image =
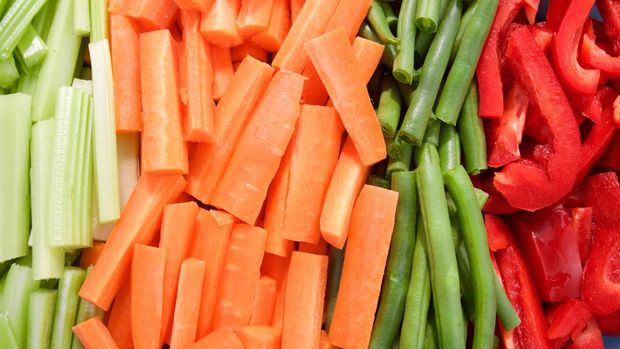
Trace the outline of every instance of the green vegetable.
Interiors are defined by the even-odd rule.
[[[9,8],[0,21],[0,59],[5,60],[9,58],[17,45],[20,39],[24,34],[35,16],[40,9],[45,4],[46,0],[14,0],[14,1]]]
[[[330,327],[336,303],[342,271],[346,246],[341,250],[329,245],[328,250],[329,261],[328,268],[328,274],[325,311],[325,328],[327,332]]]
[[[2,303],[0,306],[0,314],[7,314],[8,320],[10,321],[15,338],[20,348],[25,346],[27,336],[28,308],[30,294],[34,291],[39,288],[40,283],[33,279],[32,269],[15,263],[11,267],[7,275],[6,283],[4,289]]]
[[[503,286],[502,285],[498,275],[495,272],[495,288],[497,300],[497,314],[503,326],[506,331],[511,331],[519,325],[521,321],[510,301]]]
[[[461,283],[461,291],[463,308],[465,313],[468,314],[468,320],[474,320],[474,292],[472,287],[471,274],[471,269],[470,267],[466,249],[463,241],[460,241],[457,250],[457,260],[459,271],[459,276]]]
[[[461,164],[461,152],[458,132],[454,126],[445,124],[441,126],[439,141],[439,146],[438,148],[440,159],[441,168],[444,173],[455,168]]]
[[[391,188],[390,187],[390,180],[387,179],[376,175],[371,175],[368,177],[367,184],[387,189]]]
[[[414,81],[414,55],[416,31],[415,21],[414,23],[413,18],[416,11],[416,6],[417,0],[403,0],[401,5],[397,30],[397,34],[401,41],[397,48],[397,54],[394,61],[393,75],[399,82],[410,84]]]
[[[429,317],[426,326],[424,341],[423,348],[430,349],[441,348],[441,346],[438,342],[438,330],[435,317],[433,317],[432,309],[429,313]]]
[[[388,138],[392,138],[397,130],[400,119],[402,101],[398,87],[394,80],[388,75],[383,78],[381,92],[377,114],[384,136]]]
[[[397,50],[395,45],[389,44],[384,45],[384,50],[382,55],[381,62],[385,65],[389,67],[393,66]],[[358,32],[359,36],[372,41],[383,44],[383,43],[368,22],[364,22],[361,26]]]
[[[109,30],[107,14],[107,0],[89,0],[90,19],[91,29],[90,38],[90,42],[96,42],[105,39],[109,39]]]
[[[459,25],[459,29],[456,36],[455,43],[452,48],[450,61],[453,62],[460,47],[461,42],[463,37],[472,18],[475,16],[477,7],[479,2],[478,0],[467,8],[468,9],[464,12]]]
[[[424,136],[423,144],[431,144],[438,148],[439,145],[440,132],[442,123],[433,117],[430,120]],[[416,147],[414,154],[415,163],[419,165],[423,147]]]
[[[4,60],[0,59],[0,88],[6,89],[10,89],[20,77],[19,72],[16,65],[15,60],[12,55],[8,57],[8,58]]]
[[[19,349],[20,347],[18,343],[7,315],[0,313],[0,342],[4,345],[6,349]]]
[[[486,203],[489,197],[489,194],[482,190],[478,188],[475,188],[474,187],[476,196],[480,210],[482,210]]]
[[[379,0],[373,0],[373,1],[367,15],[367,19],[370,24],[382,43],[389,44],[399,44],[400,42],[399,38],[395,37],[391,31],[385,14]]]
[[[384,12],[388,26],[392,29],[397,25],[398,21],[398,17],[393,8],[389,3],[382,1],[380,1],[381,6]]]
[[[436,33],[429,33],[418,31],[416,37],[416,43],[415,50],[414,54],[416,55],[416,62],[423,62],[434,39]]]
[[[79,305],[75,323],[78,324],[94,317],[98,317],[103,320],[105,313],[102,309],[99,308],[95,305],[84,299],[79,299]],[[74,336],[72,343],[72,349],[82,349],[83,347],[81,343],[78,338]],[[86,272],[86,278],[92,270],[92,266],[89,266]]]
[[[418,28],[423,32],[432,33],[436,31],[440,20],[439,14],[440,10],[440,1],[436,0],[419,0],[419,4],[417,10],[415,14],[415,23]]]
[[[405,143],[400,148],[397,157],[390,157],[388,162],[387,173],[389,175],[393,174],[400,171],[408,171],[411,166],[412,157],[413,153],[413,146]]]
[[[487,161],[487,153],[485,133],[483,123],[478,113],[478,96],[476,84],[472,83],[467,96],[463,104],[457,125],[463,150],[463,164],[465,168],[470,175],[477,175],[488,168]]]
[[[50,349],[71,349],[73,335],[72,328],[75,324],[77,314],[79,299],[78,293],[86,274],[84,270],[74,267],[69,267],[65,269],[63,276],[60,280],[56,302],[52,338]]]
[[[73,4],[74,12],[74,33],[79,36],[86,37],[90,35],[91,29],[91,16],[90,5],[89,0],[74,0]]]
[[[16,48],[16,55],[24,67],[31,69],[39,65],[43,60],[47,54],[48,50],[48,47],[32,26],[28,26],[25,33],[19,41]]]
[[[54,320],[54,310],[56,299],[57,291],[48,289],[40,289],[30,293],[29,306],[29,315],[28,328],[27,349],[46,349],[50,347]]]

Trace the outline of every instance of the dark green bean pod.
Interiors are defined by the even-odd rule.
[[[439,335],[439,330],[437,327],[436,319],[433,315],[434,312],[430,309],[428,319],[426,325],[424,341],[423,346],[424,349],[437,349],[442,348],[438,337]]]
[[[431,44],[435,37],[435,33],[429,33],[418,31],[416,36],[415,57],[415,62],[423,62],[427,54]]]
[[[393,70],[393,76],[399,81],[403,83],[412,84],[415,70],[414,53],[415,48],[416,26],[413,19],[416,12],[416,5],[419,0],[403,0],[401,4],[399,15],[399,19],[397,27],[397,34],[400,39],[400,42],[397,48],[397,54],[395,58]]]
[[[478,94],[476,84],[472,83],[467,96],[463,104],[457,126],[463,150],[463,164],[465,168],[470,175],[477,175],[488,168],[487,159],[487,153],[486,140],[483,122],[478,113]]]
[[[393,157],[395,158],[390,157],[388,163],[387,174],[390,175],[396,172],[403,171],[408,171],[411,166],[412,157],[413,153],[413,146],[409,144],[405,143],[401,147],[398,153],[398,157]]]
[[[380,176],[376,175],[373,174],[368,177],[367,184],[379,187],[386,189],[390,189],[390,180],[387,179]]]
[[[401,115],[402,101],[398,86],[390,75],[385,75],[381,85],[381,91],[377,115],[384,136],[388,138],[393,138],[397,130]]]
[[[470,321],[474,319],[474,307],[473,292],[471,277],[471,271],[467,254],[463,241],[458,245],[457,254],[457,259],[461,284],[462,303],[465,312],[467,316]]]
[[[519,317],[511,303],[506,293],[504,288],[501,283],[497,274],[495,274],[495,287],[497,298],[497,314],[503,326],[506,331],[511,331],[519,325],[521,321]]]
[[[363,22],[358,32],[358,35],[368,40],[383,44],[381,40],[374,31],[368,22]],[[394,64],[394,60],[396,55],[396,46],[394,45],[388,44],[384,46],[384,50],[382,55],[381,62],[385,65],[391,68]]]
[[[379,0],[374,0],[372,3],[367,15],[367,19],[370,24],[381,41],[386,44],[399,44],[400,40],[391,32],[385,13],[383,9]]]
[[[432,117],[429,123],[425,133],[424,138],[423,144],[431,144],[438,148],[439,144],[439,138],[440,134],[441,122],[433,117]],[[414,151],[414,156],[415,164],[418,165],[420,164],[420,159],[422,152],[422,147],[417,147]]]
[[[384,1],[381,1],[381,6],[385,14],[386,19],[389,26],[391,30],[395,29],[398,22],[398,17],[393,8],[392,5]]]
[[[434,0],[419,0],[419,2],[415,17],[415,22],[418,29],[423,32],[432,33],[436,31],[440,20],[440,9],[441,5],[440,1]]]
[[[441,166],[443,172],[451,170],[457,167],[461,164],[461,150],[460,146],[459,135],[455,127],[451,125],[444,124],[441,127],[439,139],[439,148],[438,148]]]
[[[451,54],[450,61],[453,62],[455,58],[467,28],[471,20],[475,14],[479,1],[477,1],[470,6],[469,6],[465,12],[464,12],[460,22],[459,27],[455,41],[455,42],[452,48]]]
[[[325,330],[328,331],[330,327],[336,303],[342,271],[346,246],[342,250],[329,245],[328,250],[328,276],[326,290],[325,315]]]

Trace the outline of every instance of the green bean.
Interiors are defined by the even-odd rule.
[[[423,346],[424,349],[433,349],[442,348],[441,344],[439,343],[437,338],[439,330],[438,330],[436,321],[436,317],[432,316],[433,312],[430,310],[426,326],[424,341]]]
[[[420,164],[416,172],[418,177],[418,191],[428,250],[434,308],[436,313],[438,337],[442,348],[460,349],[465,348],[463,320],[460,316],[454,316],[455,312],[461,309],[460,298],[460,285],[454,243],[452,237],[450,222],[438,154],[435,146],[428,144],[423,144]]]
[[[388,156],[391,158],[400,158],[402,155],[401,151],[406,144],[406,143],[402,141],[398,135],[395,135],[395,136],[387,140],[387,146],[386,144]]]
[[[480,210],[482,210],[486,203],[489,197],[489,194],[482,190],[478,188],[475,188],[474,187],[477,200]]]
[[[473,321],[474,317],[474,302],[473,300],[474,292],[472,288],[471,275],[471,271],[469,262],[467,254],[464,243],[462,242],[458,245],[457,252],[457,259],[459,271],[459,275],[461,283],[461,288],[462,302],[465,313],[468,314],[468,319]]]
[[[453,45],[450,58],[450,62],[453,62],[455,58],[461,43],[463,37],[470,22],[476,13],[477,5],[480,3],[477,1],[470,6],[469,6],[465,12],[464,12],[460,22],[459,27],[455,41],[454,45]]]
[[[329,263],[328,266],[328,276],[326,289],[325,320],[325,330],[328,331],[330,327],[336,303],[342,271],[345,251],[346,246],[342,250],[329,245],[328,250]]]
[[[390,346],[395,340],[403,320],[403,315],[405,311],[405,303],[409,287],[415,239],[416,219],[418,203],[417,196],[415,172],[411,171],[392,173],[391,180],[391,189],[399,193],[395,220],[386,269],[383,280],[380,302],[373,329],[369,348],[376,349],[382,349]]]
[[[381,6],[385,14],[386,20],[391,30],[397,25],[398,21],[398,17],[395,12],[393,8],[389,3],[382,1],[381,2]]]
[[[368,177],[367,184],[387,189],[391,188],[390,187],[390,181],[387,179],[380,176],[376,175],[373,174]]]
[[[419,84],[413,95],[412,102],[408,108],[399,132],[400,137],[406,141],[415,145],[420,145],[422,141],[442,79],[448,63],[450,49],[454,41],[458,27],[461,13],[461,0],[452,0],[451,4],[445,17],[441,23],[436,36],[425,59]]]
[[[389,27],[386,16],[382,8],[379,0],[373,0],[373,1],[367,15],[367,19],[370,24],[381,41],[386,44],[399,44],[400,40],[392,33]]]
[[[445,124],[441,126],[438,151],[439,151],[440,160],[442,171],[445,172],[455,168],[461,164],[461,152],[458,132],[454,126]]]
[[[367,85],[368,92],[374,107],[376,108],[379,102],[382,91],[382,83],[384,76],[383,70],[381,65],[379,65],[371,77]]]
[[[506,331],[511,331],[519,325],[521,321],[519,317],[507,296],[506,292],[499,279],[499,277],[495,272],[495,288],[497,299],[497,314],[503,326]]]
[[[463,36],[460,47],[450,70],[448,74],[446,82],[439,99],[437,107],[435,111],[438,118],[446,123],[454,125],[456,124],[461,108],[467,94],[471,82],[485,41],[489,32],[498,4],[498,0],[479,0],[475,15],[471,20]]]
[[[413,94],[415,90],[415,86],[414,86],[396,81],[397,85],[400,91],[401,96],[406,106],[410,104]]]
[[[382,81],[381,92],[377,114],[382,131],[385,137],[390,138],[394,136],[400,120],[402,101],[398,87],[393,79],[387,74]]]
[[[495,331],[496,309],[496,298],[494,280],[494,272],[489,252],[485,226],[472,183],[464,168],[460,166],[455,169],[444,173],[444,179],[448,190],[457,207],[457,212],[460,222],[463,239],[471,267],[473,294],[474,292],[474,310],[475,314],[473,348],[489,348],[492,344],[492,338]]]
[[[393,69],[393,75],[399,82],[410,84],[413,82],[414,68],[414,57],[416,30],[415,22],[412,20],[416,11],[417,0],[403,0],[401,6],[397,28],[397,35],[401,40],[398,46]]]
[[[483,122],[478,113],[478,94],[476,84],[472,83],[467,96],[463,104],[457,126],[463,149],[463,164],[465,168],[470,175],[477,175],[488,168],[487,159],[487,155],[486,140]]]
[[[372,28],[369,23],[365,21],[360,27],[358,32],[359,36],[372,41],[383,44],[381,40]],[[394,64],[394,60],[396,55],[396,45],[388,44],[384,46],[384,50],[382,55],[381,62],[385,65],[391,68]]]
[[[415,16],[415,22],[419,30],[423,32],[432,33],[436,31],[440,20],[439,14],[440,10],[440,2],[436,0],[419,0],[419,4]]]
[[[398,157],[393,157],[395,158],[390,157],[388,163],[387,174],[390,175],[396,172],[403,171],[408,171],[411,166],[412,157],[413,153],[413,146],[405,143],[402,146],[399,151]]]
[[[416,36],[415,57],[415,62],[423,62],[434,39],[436,33],[429,33],[418,31]]]
[[[433,117],[429,122],[424,137],[423,144],[431,144],[438,148],[439,145],[439,138],[440,134],[441,122]],[[422,152],[422,147],[417,147],[414,154],[414,157],[416,165],[420,165],[420,159]]]
[[[492,348],[495,349],[499,348],[500,342],[500,338],[495,335],[494,334],[493,340],[493,344]]]

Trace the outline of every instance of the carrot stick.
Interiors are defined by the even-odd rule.
[[[264,30],[268,27],[274,0],[264,0],[260,1],[252,0],[241,0],[241,9],[237,21],[237,25],[240,32],[244,37],[249,37],[252,35]]]
[[[279,349],[280,347],[281,337],[280,330],[276,328],[268,326],[247,326],[241,328],[238,334],[241,341],[245,349]]]
[[[182,349],[194,343],[196,336],[200,304],[203,284],[195,281],[203,279],[205,270],[205,262],[197,259],[189,258],[183,262],[179,279],[178,288],[178,292],[176,302],[170,347],[172,349]]]
[[[316,70],[313,65],[310,63],[305,66],[305,67],[302,73],[307,79],[305,83],[303,92],[302,97],[304,104],[324,105],[329,97],[325,88]]]
[[[274,76],[241,136],[226,170],[219,183],[212,200],[211,204],[227,211],[246,223],[254,224],[262,208],[269,186],[277,171],[282,157],[291,138],[300,110],[300,102],[304,80],[302,76],[294,73],[279,71]]]
[[[134,252],[131,270],[131,325],[133,337],[133,343],[136,348],[157,348],[161,347],[160,335],[161,331],[163,288],[165,264],[165,250],[159,248],[138,244],[134,248]]]
[[[120,288],[112,306],[107,323],[107,327],[112,337],[121,349],[129,349],[133,348],[133,342],[130,322],[131,320],[131,286],[129,281]]]
[[[277,290],[277,282],[273,278],[266,276],[261,276],[259,280],[254,301],[253,311],[250,318],[249,325],[270,325],[273,316],[273,312]]]
[[[208,11],[203,12],[201,20],[201,31],[205,40],[220,47],[227,48],[239,45],[243,43],[243,37],[239,31],[237,25],[237,18],[239,14],[240,7],[239,0],[214,0],[213,4]]]
[[[301,73],[308,62],[308,58],[304,45],[306,42],[323,33],[339,2],[336,0],[315,0],[305,2],[295,21],[292,25],[289,32],[281,46],[272,63],[273,66],[278,69]]]
[[[280,48],[289,31],[291,23],[289,9],[290,7],[289,0],[273,0],[273,3],[268,26],[267,28],[248,38],[249,42],[270,52],[277,52]]]
[[[142,152],[144,171],[160,174],[184,174],[188,172],[187,148],[182,136],[180,108],[177,80],[177,45],[167,29],[140,34],[140,56],[143,117]]]
[[[260,266],[263,258],[266,234],[264,229],[243,224],[238,224],[234,226],[229,247],[227,252],[225,266],[220,279],[217,301],[213,321],[213,327],[218,328],[224,326],[243,326],[248,325],[252,313],[255,293],[260,277]]]
[[[365,19],[373,0],[340,0],[339,3],[326,27],[325,32],[331,31],[340,27],[344,27],[348,35],[349,40],[352,41],[356,37],[358,30]]]
[[[237,63],[235,62],[240,62],[248,55],[249,55],[263,62],[268,62],[268,52],[259,47],[255,46],[251,44],[246,43],[232,48],[231,47],[230,51],[232,62]]]
[[[75,325],[72,329],[73,333],[77,336],[80,342],[85,349],[115,349],[119,348],[103,323],[99,317],[95,317]]]
[[[305,253],[296,251],[292,253],[284,305],[284,317],[282,331],[282,349],[313,349],[319,346],[323,316],[323,309],[327,275],[328,257]]]
[[[233,78],[234,73],[230,51],[228,48],[221,48],[215,45],[209,45],[210,51],[210,58],[212,66],[213,76],[213,88],[212,88],[214,100],[219,101],[226,91]]]
[[[305,2],[305,0],[290,0],[291,12],[291,22],[295,21]]]
[[[197,339],[205,336],[213,330],[212,322],[217,296],[219,282],[224,266],[234,220],[229,214],[219,211],[214,211],[200,210],[197,217],[194,229],[194,238],[192,247],[190,252],[190,256],[205,262],[205,269],[199,315],[197,333]]]
[[[268,84],[274,70],[270,66],[251,57],[246,57],[239,68],[224,95],[216,107],[215,131],[215,143],[211,144],[200,143],[196,147],[190,161],[190,172],[187,178],[189,183],[186,191],[204,203],[210,202],[218,181],[224,172],[242,132],[252,113]]]
[[[80,268],[86,269],[88,266],[95,265],[104,248],[105,244],[104,242],[94,241],[92,247],[82,250],[80,260]]]
[[[277,282],[277,287],[280,288],[286,279],[289,265],[290,261],[290,257],[283,257],[269,253],[265,253],[261,267],[261,273],[265,276],[269,277],[273,279]]]
[[[111,55],[113,67],[116,125],[117,132],[136,132],[142,130],[142,107],[140,77],[140,67],[139,38],[140,28],[131,18],[121,15],[110,14]]]
[[[177,285],[179,281],[179,275],[183,261],[188,254],[193,235],[193,228],[199,209],[195,202],[186,202],[167,205],[164,209],[159,247],[166,252],[166,264],[164,276],[164,288],[162,314],[162,319],[161,340],[170,343],[170,337],[177,294]]]
[[[338,349],[330,343],[329,342],[327,334],[323,329],[321,332],[320,342],[319,345],[319,349]]]
[[[231,328],[227,326],[218,329],[196,342],[192,345],[187,348],[189,349],[244,349],[243,345],[239,338]]]
[[[160,225],[162,213],[165,205],[175,200],[185,188],[186,183],[182,176],[178,175],[166,176],[156,176],[144,173],[140,178],[126,205],[112,231],[99,258],[92,271],[86,279],[80,291],[80,296],[104,310],[108,310],[113,299],[122,284],[126,282],[133,251],[133,245],[140,243],[144,244],[151,241]]]
[[[346,249],[340,288],[329,332],[329,341],[336,346],[350,348],[367,348],[369,343],[389,247],[394,223],[398,193],[374,186],[365,185],[362,189],[357,200],[352,214],[349,240]],[[365,306],[359,308],[360,303]]]
[[[285,297],[286,283],[286,279],[279,285],[276,297],[276,302],[274,308],[274,312],[271,325],[279,329],[282,329],[284,314],[284,305]]]
[[[319,242],[316,244],[306,243],[304,242],[300,242],[298,247],[298,251],[320,255],[327,255],[327,242],[321,238]]]
[[[147,30],[151,31],[159,29],[167,29],[172,25],[176,18],[178,7],[174,0],[140,0],[141,4],[138,14],[137,19]]]
[[[214,2],[214,0],[174,0],[179,8],[182,10],[193,11],[198,11],[203,12],[208,11]]]

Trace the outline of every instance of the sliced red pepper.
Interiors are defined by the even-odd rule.
[[[529,108],[527,114],[526,121],[524,129],[524,135],[528,138],[533,140],[539,143],[544,143],[550,138],[552,134],[543,116],[538,108]]]
[[[620,57],[615,57],[610,55],[602,48],[597,45],[594,38],[587,34],[584,34],[581,45],[580,56],[580,60],[584,65],[586,67],[599,70],[603,73],[613,78],[620,77]]]
[[[529,103],[529,99],[518,83],[515,83],[509,91],[504,111],[499,120],[489,120],[487,129],[488,165],[494,168],[503,166],[520,158],[519,145],[521,142]]]
[[[599,10],[603,19],[606,36],[611,40],[616,54],[620,54],[620,3],[616,1],[612,0],[597,0],[596,3]]]
[[[546,15],[547,25],[553,32],[557,32],[558,28],[559,28],[570,1],[564,0],[549,0],[548,3],[547,11]]]
[[[603,155],[600,159],[596,166],[605,170],[620,171],[620,135],[615,134],[610,144]]]
[[[591,308],[594,313],[600,315],[606,315],[620,310],[620,225],[617,223],[613,224],[597,224],[596,229],[595,237],[591,252],[585,266],[582,285],[582,298]],[[596,218],[596,209],[594,212]]]
[[[584,196],[585,204],[593,209],[593,218],[595,223],[600,226],[612,225],[616,223],[620,222],[620,185],[616,172],[605,172],[588,177],[584,182],[582,188]]]
[[[613,336],[620,336],[620,312],[614,312],[614,313],[607,315],[597,317],[597,322],[601,330],[604,335]]]
[[[513,74],[527,94],[531,103],[530,107],[538,108],[550,130],[550,136],[547,140],[545,161],[539,162],[524,157],[520,160],[507,165],[495,175],[494,182],[495,186],[512,207],[532,211],[554,204],[566,195],[572,189],[576,175],[580,149],[580,137],[577,123],[569,103],[547,59],[542,51],[536,44],[527,26],[514,25],[508,39],[506,55],[508,64]]]
[[[593,318],[593,315],[586,304],[576,298],[572,298],[564,301],[552,304],[545,312],[545,315],[548,327],[548,338],[554,340],[559,347],[563,346],[569,339],[581,333],[585,328],[589,320]]]
[[[573,338],[573,343],[569,345],[567,349],[604,349],[604,344],[601,331],[595,319],[592,319],[587,322],[586,329],[582,332]]]
[[[525,5],[524,9],[527,19],[530,24],[534,23],[536,19],[536,15],[538,11],[540,0],[524,0]]]
[[[488,242],[489,244],[489,249],[494,252],[497,251],[502,250],[508,247],[510,243],[510,230],[506,224],[497,216],[490,214],[485,214],[484,217],[485,227],[487,231]]]
[[[620,128],[620,95],[615,98],[613,105],[613,119],[615,124],[617,128]]]
[[[554,36],[554,32],[549,28],[545,22],[540,22],[542,23],[537,23],[529,27],[532,34],[538,46],[546,53],[548,52],[550,48],[553,41]]]
[[[487,172],[480,175],[471,177],[474,186],[486,192],[489,196],[483,208],[483,212],[494,214],[504,214],[517,212],[518,210],[510,205],[500,192],[496,188],[493,182],[493,175],[491,172]]]
[[[591,207],[578,207],[570,209],[573,230],[575,231],[579,248],[579,253],[582,266],[584,265],[588,258],[591,250],[593,237],[592,230],[593,211]]]

